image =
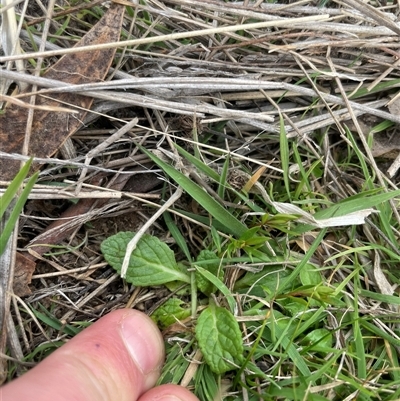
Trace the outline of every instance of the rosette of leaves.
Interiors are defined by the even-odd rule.
[[[233,369],[243,362],[243,346],[241,332],[237,321],[230,311],[217,305],[212,301],[201,313],[196,322],[195,333],[198,344],[206,362],[214,373],[220,374]],[[157,238],[150,235],[143,235],[130,257],[128,269],[126,275],[126,281],[138,286],[152,286],[176,282],[191,283],[190,277],[175,260],[174,252],[164,243]],[[130,232],[121,232],[106,239],[100,246],[106,260],[116,271],[120,273],[128,244],[136,233]],[[162,305],[153,313],[152,317],[161,328],[165,328],[177,321],[182,320],[190,315],[190,308],[186,307],[183,301],[178,298],[171,298]],[[199,255],[195,263],[200,263],[202,267],[219,280],[223,280],[223,272],[219,265],[217,256],[212,252],[203,250]],[[195,273],[198,289],[207,296],[216,291],[215,286],[200,274]]]

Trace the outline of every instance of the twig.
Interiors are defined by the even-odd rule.
[[[192,32],[181,32],[173,34],[163,35],[157,36],[111,43],[101,44],[92,46],[76,47],[50,51],[36,52],[14,56],[0,57],[0,63],[10,61],[42,57],[49,57],[73,53],[83,52],[129,46],[136,46],[144,44],[190,38],[198,36],[201,37],[218,33],[222,33],[261,28],[274,27],[283,27],[292,28],[294,24],[303,24],[310,23],[310,29],[315,21],[325,21],[329,19],[329,15],[325,14],[318,16],[294,18],[287,18],[276,21],[266,21],[262,22],[229,26],[191,31]]]
[[[143,225],[128,244],[123,262],[121,269],[121,277],[125,279],[127,271],[129,265],[129,261],[132,253],[135,249],[137,245],[141,238],[145,233],[158,218],[171,206],[180,198],[183,192],[182,188],[178,187],[176,190],[164,205]]]
[[[88,152],[85,158],[85,165],[89,165],[92,159],[98,154],[106,149],[112,144],[117,141],[130,130],[135,126],[136,126],[138,122],[138,118],[134,118],[126,124],[116,132],[109,137],[103,142],[102,142],[97,146]],[[87,173],[88,169],[87,167],[83,168],[77,184],[76,190],[76,194],[80,193],[84,179]]]

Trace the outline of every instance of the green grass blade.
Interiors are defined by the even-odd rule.
[[[188,152],[175,143],[174,145],[177,150],[184,158],[195,166],[198,170],[202,172],[207,176],[217,182],[221,181],[220,180],[220,177],[218,173],[204,163],[199,159],[192,155]]]
[[[335,350],[335,352],[331,358],[326,361],[323,365],[319,366],[318,370],[312,373],[308,380],[310,383],[314,383],[321,379],[321,377],[328,376],[329,378],[329,375],[334,376],[336,372],[333,371],[332,367],[334,367],[342,353],[340,350]]]
[[[28,173],[32,162],[30,159],[20,170],[10,184],[4,193],[0,198],[0,219],[2,218],[7,208],[12,200],[16,194],[19,188],[22,184]]]
[[[190,179],[170,165],[164,162],[150,152],[143,148],[142,151],[170,177],[179,185],[209,213],[213,217],[221,223],[225,227],[224,231],[238,237],[244,233],[248,228],[216,201],[199,186]]]
[[[282,330],[279,325],[275,325],[276,334],[279,339],[277,343],[280,343],[285,349],[288,355],[295,365],[298,370],[306,377],[311,377],[311,372],[308,367],[305,361],[296,348],[291,340],[288,336],[286,331]]]
[[[187,242],[183,236],[179,229],[174,222],[169,212],[163,212],[163,217],[169,231],[175,240],[177,244],[183,252],[185,255],[188,261],[191,261],[191,257],[189,249],[187,245]]]
[[[350,301],[350,306],[354,309],[351,313],[352,317],[353,317],[352,321],[354,341],[355,352],[357,356],[356,360],[357,366],[357,377],[362,380],[365,380],[367,376],[366,356],[363,336],[359,322],[358,315],[359,317],[358,302],[359,298],[358,289],[359,283],[359,279],[358,274],[356,278],[357,279],[353,280],[354,286],[354,300]]]
[[[47,310],[40,303],[39,306],[43,312],[41,312],[38,310],[32,309],[33,314],[40,320],[47,325],[58,331],[64,332],[69,335],[76,335],[82,330],[78,328],[65,323],[63,324],[57,319]]]
[[[312,244],[300,262],[289,276],[284,279],[278,289],[277,294],[281,294],[284,289],[291,283],[293,283],[302,270],[307,264],[309,260],[314,254],[326,234],[327,229],[322,229]]]
[[[230,158],[229,154],[228,154],[225,160],[222,171],[219,181],[218,194],[222,200],[223,198],[224,200],[225,191],[227,183],[228,172],[229,170]]]
[[[14,207],[11,212],[9,218],[5,224],[0,236],[0,256],[5,251],[8,241],[11,235],[16,223],[18,220],[21,212],[30,192],[33,187],[39,173],[35,173],[29,180],[22,192],[20,196],[17,200]],[[18,173],[17,177],[13,181],[20,178]],[[29,171],[29,166],[26,172]],[[2,200],[0,198],[0,203]]]
[[[366,329],[367,330],[368,330],[379,338],[386,340],[389,343],[397,347],[400,347],[400,340],[397,339],[390,334],[387,333],[379,328],[373,324],[364,319],[360,319],[360,325]]]
[[[400,305],[400,297],[392,295],[382,294],[375,292],[362,289],[360,289],[360,295],[377,301],[386,303],[390,305]]]
[[[281,162],[283,173],[284,184],[289,200],[291,199],[290,191],[289,178],[289,148],[286,130],[285,131],[284,121],[282,116],[280,113],[280,146]]]
[[[226,226],[221,223],[217,220],[212,220],[210,223],[210,218],[205,216],[203,216],[183,210],[179,209],[174,209],[182,215],[187,217],[188,218],[198,222],[205,226],[211,226],[220,231],[224,233],[226,232]]]
[[[388,89],[391,89],[400,85],[400,79],[392,79],[387,81],[379,83],[380,84],[376,85],[371,89],[368,89],[370,88],[364,86],[353,93],[349,94],[349,99],[352,100],[365,96],[371,96],[372,94],[381,92]]]
[[[347,214],[374,207],[381,203],[385,202],[395,197],[400,196],[400,189],[395,191],[387,192],[371,196],[366,197],[362,197],[358,194],[353,197],[348,198],[340,202],[335,205],[323,210],[317,212],[314,216],[317,219],[327,218],[331,217],[342,216]]]
[[[366,181],[363,188],[368,187],[368,189],[373,189],[374,173],[373,171],[371,172],[367,164],[365,155],[360,150],[359,146],[351,132],[348,128],[349,127],[345,126],[346,135],[350,141],[350,142],[352,146],[351,146],[357,156],[360,167],[366,180]]]
[[[196,264],[195,263],[195,267],[197,271],[214,285],[221,293],[225,295],[226,298],[230,308],[231,312],[234,313],[236,304],[235,298],[232,295],[230,291],[220,279],[210,272]]]
[[[221,242],[221,238],[218,232],[213,225],[210,227],[211,231],[211,235],[213,242],[214,246],[215,246],[218,253],[221,253],[222,251]]]
[[[314,168],[320,164],[320,161],[318,160],[313,163],[309,169],[309,171],[307,174],[302,163],[302,160],[297,145],[293,143],[293,147],[292,145],[294,159],[298,166],[299,170],[300,181],[297,185],[296,191],[294,195],[294,199],[299,199],[301,194],[307,191],[307,192],[311,193],[312,191],[309,178]]]
[[[379,212],[378,217],[377,215],[378,224],[391,242],[394,250],[398,247],[398,240],[391,223],[391,219],[393,216],[393,212],[391,206],[388,201],[377,205],[376,207]]]

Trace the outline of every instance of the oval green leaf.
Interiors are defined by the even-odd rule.
[[[181,299],[177,298],[169,298],[165,303],[155,310],[151,317],[158,325],[162,330],[173,324],[190,316],[191,311],[190,308],[185,308],[181,306],[185,304]]]
[[[173,251],[164,243],[157,238],[150,235],[145,234],[138,243],[136,248],[131,255],[126,276],[126,281],[137,286],[148,286],[159,285],[174,281],[182,281],[190,284],[190,277],[182,272],[177,265]],[[135,234],[132,232],[121,232],[104,240],[101,245],[101,250],[107,262],[119,273],[120,273],[127,246]]]
[[[202,267],[209,272],[216,276],[219,280],[223,281],[224,272],[219,263],[217,255],[213,252],[208,250],[202,250],[197,257],[196,262],[205,262],[210,261],[210,262],[202,264]],[[217,290],[216,286],[215,286],[200,273],[197,269],[195,273],[197,287],[202,293],[208,296]]]
[[[198,319],[196,327],[196,337],[201,351],[205,360],[215,374],[222,374],[227,371],[235,369],[243,360],[243,344],[241,334],[238,323],[232,314],[226,309],[211,305],[203,311]]]

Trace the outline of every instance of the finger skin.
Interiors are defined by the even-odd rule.
[[[140,397],[138,401],[198,401],[200,400],[185,388],[177,385],[167,384],[166,385],[162,385],[154,388],[145,393],[142,397]],[[171,398],[165,398],[169,396]],[[175,396],[175,398],[172,397]]]
[[[112,312],[99,320],[76,336],[23,376],[0,389],[0,401],[20,401],[25,400],[38,401],[136,401],[138,397],[154,385],[159,376],[164,359],[164,347],[162,337],[155,324],[145,314],[132,310],[125,309]],[[131,356],[127,350],[127,344],[135,344],[134,351],[136,358]],[[128,340],[121,334],[125,328],[129,331]],[[144,368],[138,366],[137,360],[142,360]]]

